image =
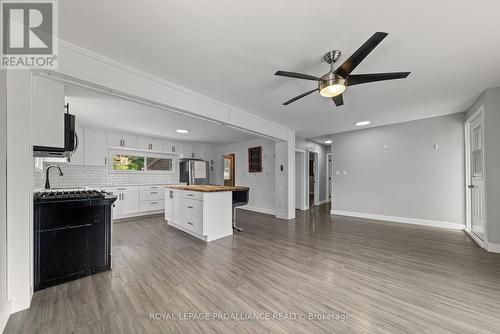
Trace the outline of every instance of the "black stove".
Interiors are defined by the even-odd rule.
[[[101,190],[86,188],[78,188],[74,189],[47,189],[34,193],[34,289],[38,290],[99,272],[111,269],[111,249],[112,207],[117,196]]]
[[[35,192],[34,195],[34,199],[36,202],[43,201],[49,201],[72,200],[100,199],[105,198],[111,194],[104,191],[92,189],[67,189],[63,190],[50,190]]]

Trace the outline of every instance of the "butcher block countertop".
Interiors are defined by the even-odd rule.
[[[172,185],[170,186],[166,186],[166,188],[173,189],[192,191],[203,192],[216,192],[237,191],[242,191],[250,189],[248,187],[240,186],[231,186],[209,185]]]

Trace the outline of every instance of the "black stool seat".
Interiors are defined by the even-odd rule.
[[[249,200],[249,188],[247,187],[239,187],[238,189],[232,192],[232,198],[233,216],[233,220],[232,225],[233,229],[239,232],[244,230],[240,227],[236,225],[236,210],[235,212],[236,207],[247,205]]]

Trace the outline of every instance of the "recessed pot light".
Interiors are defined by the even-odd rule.
[[[372,122],[368,121],[361,121],[354,124],[356,126],[363,126],[368,125]]]
[[[327,140],[323,143],[327,144],[331,144],[333,142],[331,140]]]
[[[189,133],[189,130],[185,129],[177,129],[176,132],[180,134],[185,134]]]

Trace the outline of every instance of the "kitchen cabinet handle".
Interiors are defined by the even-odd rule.
[[[157,194],[159,193],[155,191],[153,192],[149,192],[152,194]]]
[[[191,222],[186,222],[187,224],[192,225],[194,224]]]
[[[193,196],[195,195],[191,194],[187,194],[187,195],[192,197]]]
[[[156,202],[151,202],[151,204],[158,204],[158,202],[154,201]]]
[[[193,206],[187,206],[187,208],[193,209]]]
[[[158,189],[158,187],[156,186],[151,186],[150,189]]]
[[[126,190],[126,188],[116,188],[119,190]]]
[[[105,156],[104,160],[104,164],[107,165],[107,159]]]

